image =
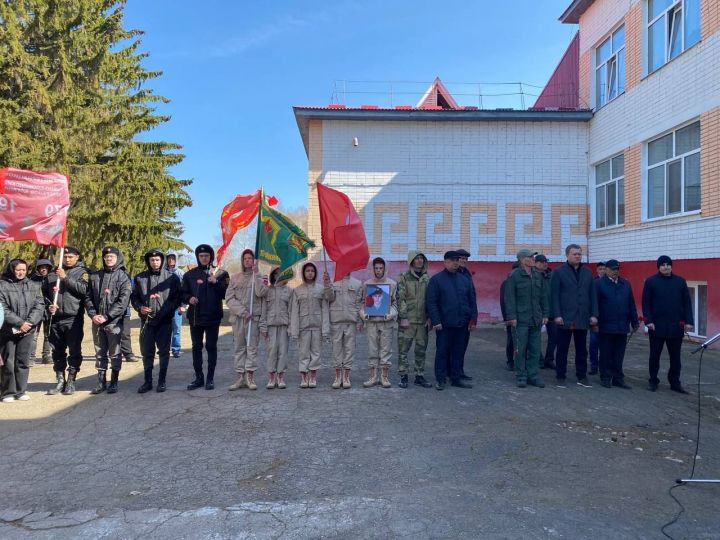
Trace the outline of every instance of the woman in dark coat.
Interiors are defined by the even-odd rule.
[[[29,374],[31,347],[33,343],[33,332],[42,319],[45,306],[41,291],[27,276],[28,263],[21,259],[13,259],[9,263],[0,283],[0,303],[4,312],[4,322],[0,331],[0,353],[3,364],[0,370],[0,397],[2,402],[25,401],[30,399],[26,392]]]

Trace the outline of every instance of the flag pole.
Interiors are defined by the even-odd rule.
[[[254,303],[254,291],[256,275],[255,274],[255,265],[258,257],[257,248],[257,238],[261,224],[261,218],[264,201],[264,187],[261,186],[260,193],[260,204],[258,209],[257,222],[256,243],[254,255],[255,255],[255,259],[252,270],[252,277],[250,297],[250,317],[248,323],[248,328],[247,332],[246,345],[250,345],[250,339],[252,324],[252,314]]]
[[[56,288],[54,292],[53,305],[57,306],[59,296],[59,292],[61,280],[60,280],[59,275],[56,284]],[[63,246],[61,246],[59,256],[60,261],[58,266],[62,267],[64,257],[64,253],[65,247],[63,241]],[[50,331],[50,327],[52,323],[53,314],[50,314],[48,321],[48,334]]]

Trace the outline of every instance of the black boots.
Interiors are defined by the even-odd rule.
[[[214,388],[214,373],[215,369],[209,367],[205,384],[205,389],[208,390],[213,390]]]
[[[159,372],[158,384],[156,390],[159,394],[161,392],[165,392],[167,388],[166,385],[166,380],[167,368],[163,369],[162,367]]]
[[[142,394],[152,390],[152,369],[145,369],[144,374],[144,383],[139,387],[138,392]]]
[[[202,372],[196,372],[195,377],[195,379],[188,385],[187,386],[187,390],[194,390],[202,387],[205,383],[204,377]]]
[[[111,373],[111,379],[110,383],[107,388],[107,394],[115,394],[118,390],[118,386],[119,370],[115,370],[113,369]]]
[[[77,369],[72,367],[68,371],[67,380],[64,388],[62,392],[63,395],[70,395],[74,394],[75,390],[75,382],[77,374]]]
[[[65,375],[64,371],[56,371],[56,379],[57,383],[55,387],[47,391],[47,395],[56,395],[63,392],[66,384]]]
[[[99,394],[106,391],[107,387],[106,370],[98,370],[97,376],[98,380],[98,384],[92,391],[91,389],[91,394]]]

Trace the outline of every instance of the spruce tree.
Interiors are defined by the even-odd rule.
[[[7,0],[0,3],[0,134],[0,167],[9,166],[39,170],[56,170],[70,177],[71,204],[68,222],[68,243],[78,245],[90,264],[100,265],[99,252],[103,245],[115,245],[124,251],[128,268],[135,272],[143,267],[142,253],[148,248],[181,249],[185,246],[179,238],[182,228],[176,217],[178,210],[192,203],[184,188],[191,182],[175,178],[168,170],[183,160],[179,145],[168,142],[148,142],[138,137],[170,119],[155,110],[168,99],[154,94],[147,84],[162,73],[146,69],[141,63],[148,54],[139,52],[142,31],[123,29],[123,11],[126,0]],[[4,244],[12,255],[37,256],[38,247],[24,243]]]

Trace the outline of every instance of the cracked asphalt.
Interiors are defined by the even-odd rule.
[[[222,326],[216,390],[187,392],[185,387],[192,377],[188,329],[184,327],[184,356],[171,360],[167,393],[136,394],[142,378],[141,363],[124,364],[118,395],[88,395],[95,382],[89,338],[84,348],[86,359],[75,396],[44,396],[53,381],[52,366],[36,365],[30,373],[30,402],[0,404],[0,486],[0,539],[88,538],[320,538],[661,539],[660,527],[678,511],[667,492],[677,478],[689,477],[696,438],[698,356],[690,356],[691,344],[683,347],[683,382],[694,394],[685,396],[670,392],[665,382],[657,393],[646,392],[647,342],[642,336],[633,337],[626,358],[626,376],[634,390],[609,389],[574,386],[518,389],[504,366],[504,328],[489,325],[473,332],[465,368],[474,378],[474,389],[400,389],[393,371],[393,389],[364,389],[366,346],[364,335],[358,339],[358,352],[351,390],[332,390],[329,346],[325,345],[318,389],[298,389],[299,375],[289,368],[287,390],[265,390],[264,350],[261,354],[258,391],[226,391],[233,380],[230,327]],[[720,352],[708,351],[703,358],[701,442],[695,477],[720,478]],[[675,538],[720,539],[720,485],[692,485],[673,491],[687,508],[680,521],[666,530]],[[428,374],[432,375],[433,337],[428,353]],[[555,382],[552,372],[542,371],[547,383]],[[292,347],[290,366],[297,366],[297,354]]]

